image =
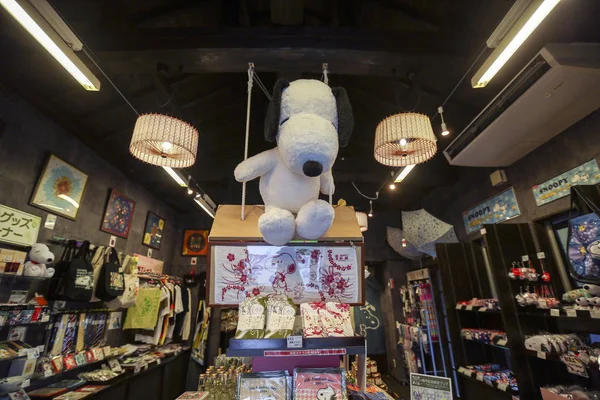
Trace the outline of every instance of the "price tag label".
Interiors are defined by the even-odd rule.
[[[26,379],[22,382],[21,387],[22,388],[26,388],[30,386],[30,379]]]
[[[140,372],[142,367],[142,363],[140,362],[139,362],[135,364],[134,370],[134,374],[136,374]]]
[[[487,312],[488,308],[487,310],[487,307],[482,307],[477,311],[482,312]]]
[[[50,316],[48,315],[43,315],[40,320],[41,323],[44,323],[49,322],[50,318]]]
[[[567,317],[577,317],[577,311],[573,309],[570,309],[566,310]]]
[[[529,256],[527,255],[523,255],[522,257],[522,261],[525,262],[529,261]]]
[[[502,391],[507,391],[508,385],[505,383],[498,383],[497,388]]]
[[[545,253],[544,252],[541,252],[537,253],[537,258],[540,259],[545,259],[546,257]]]
[[[458,369],[458,373],[463,374],[464,374],[465,370],[465,368],[463,367],[459,367]]]
[[[471,377],[472,372],[470,371],[472,370],[464,369],[463,374],[464,375],[468,377]]]
[[[302,348],[303,344],[302,340],[302,336],[290,336],[288,337],[287,338],[287,348]]]
[[[106,346],[102,349],[103,351],[105,359],[106,358],[111,356],[112,355],[112,351],[110,346]]]
[[[559,317],[560,315],[560,310],[558,309],[551,309],[550,312],[551,316],[555,317]]]
[[[498,341],[497,344],[499,346],[505,346],[507,345],[507,341],[506,339],[502,339]]]
[[[46,378],[52,376],[52,371],[50,370],[45,370],[44,373],[44,377]]]
[[[463,306],[459,304],[457,305],[456,305],[455,309],[458,310],[462,310]]]
[[[478,374],[477,372],[476,379],[479,381],[483,382],[484,380],[484,374],[480,372]]]
[[[36,359],[39,357],[39,353],[37,347],[35,348],[27,349],[27,359]]]
[[[481,235],[485,235],[487,232],[485,228],[482,228],[480,231]]]
[[[542,352],[537,352],[537,356],[538,358],[546,360],[546,353]]]
[[[468,311],[472,311],[473,309],[473,307],[474,306],[470,305],[466,307],[467,312]]]
[[[114,236],[110,236],[109,243],[109,247],[110,247],[114,248],[116,245],[116,236],[112,235]]]
[[[472,340],[472,336],[471,333],[466,333],[465,335],[465,339],[468,340]]]
[[[143,366],[143,369],[146,370],[147,370],[149,366],[146,362]]]
[[[592,319],[599,319],[600,317],[600,309],[595,309],[590,311],[590,315]]]
[[[159,359],[161,358],[157,359],[157,365],[161,365],[161,359]]]

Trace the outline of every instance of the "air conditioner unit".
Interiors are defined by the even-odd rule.
[[[596,110],[600,107],[600,44],[592,43],[578,44],[548,44],[527,65],[485,108],[443,152],[451,165],[479,167],[504,167],[512,164]]]

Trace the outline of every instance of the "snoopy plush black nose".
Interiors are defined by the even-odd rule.
[[[322,172],[323,168],[322,164],[316,161],[308,161],[304,163],[303,167],[303,171],[306,176],[311,177],[315,177],[319,176]]]
[[[47,263],[50,263],[54,260],[52,258],[48,258],[47,261]]]

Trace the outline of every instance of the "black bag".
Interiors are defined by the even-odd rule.
[[[95,296],[104,301],[110,301],[123,294],[125,285],[124,282],[124,276],[122,272],[120,272],[120,264],[118,259],[118,255],[114,248],[108,248],[105,257],[104,265],[102,265],[97,284]]]
[[[76,241],[69,241],[57,267],[60,275],[60,282],[57,292],[63,299],[71,301],[90,301],[93,291],[93,272],[90,261],[90,241],[84,241],[77,252]]]

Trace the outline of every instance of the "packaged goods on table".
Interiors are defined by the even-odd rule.
[[[276,372],[250,373],[240,374],[238,380],[238,400],[260,400],[264,399],[283,400],[287,400],[290,390],[289,385],[290,377],[286,370]]]
[[[316,399],[331,400],[346,400],[347,398],[345,375],[343,370],[339,368],[324,368],[320,369],[302,368],[296,368],[294,371],[294,400],[312,400]]]

